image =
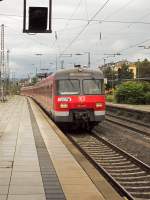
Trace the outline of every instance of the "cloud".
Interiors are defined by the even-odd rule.
[[[122,56],[113,58],[116,61],[123,58],[131,60],[135,60],[138,58],[150,58],[150,55],[137,47],[132,48],[128,48],[129,47],[135,44],[143,41],[150,37],[149,34],[149,24],[140,24],[134,23],[134,21],[149,22],[150,20],[150,12],[149,14],[150,1],[144,0],[130,0],[126,1],[120,0],[111,0],[107,6],[97,15],[96,20],[107,20],[104,22],[91,22],[81,35],[80,32],[88,21],[76,20],[74,19],[82,19],[86,20],[95,14],[98,9],[102,6],[105,1],[93,0],[88,0],[84,1],[80,0],[57,0],[53,1],[52,25],[53,33],[51,34],[42,34],[30,35],[22,33],[23,25],[22,26],[23,5],[23,1],[17,0],[5,0],[0,3],[0,24],[5,23],[5,48],[10,50],[10,57],[11,67],[16,66],[17,76],[22,77],[29,72],[35,71],[35,66],[39,66],[39,57],[34,55],[37,53],[42,53],[42,63],[44,67],[50,67],[49,63],[53,62],[55,67],[56,54],[58,58],[58,65],[60,66],[60,60],[64,59],[65,66],[69,66],[76,62],[87,64],[87,56],[73,56],[69,58],[65,57],[59,59],[59,55],[61,52],[74,54],[79,53],[83,53],[87,51],[91,51],[91,61],[93,68],[97,65],[103,64],[103,58],[105,53],[114,53],[122,51]],[[43,4],[43,0],[38,0],[40,1],[33,0],[34,5],[47,5],[48,0]],[[143,45],[150,45],[150,41],[146,41]],[[56,41],[55,37],[55,31],[57,32],[58,38]],[[132,23],[119,23],[120,20],[122,22],[130,21]],[[100,31],[102,35],[101,41],[99,37]],[[128,47],[126,51],[121,50]],[[118,22],[110,22],[114,20]],[[35,64],[34,68],[32,64]]]

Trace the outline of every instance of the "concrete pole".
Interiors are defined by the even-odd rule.
[[[4,77],[5,79],[4,74],[5,69],[4,71],[5,66],[4,59],[4,24],[2,24],[1,27],[1,59],[0,74],[0,78],[1,92],[1,101],[4,101]]]
[[[138,65],[137,70],[138,68],[137,72],[138,76],[138,83],[140,80],[140,59],[138,59]]]
[[[56,53],[56,72],[58,68],[58,58]]]
[[[11,51],[7,50],[7,65],[6,74],[7,84],[8,94],[10,94],[10,79],[9,81],[10,75],[9,62],[9,52]]]

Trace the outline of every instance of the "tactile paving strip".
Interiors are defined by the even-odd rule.
[[[35,143],[37,151],[39,162],[41,173],[44,189],[46,197],[46,200],[66,200],[65,196],[63,192],[58,178],[52,162],[46,147],[42,137],[37,123],[35,118],[31,107],[29,101],[28,103],[29,109],[31,121],[32,123],[33,134],[35,139]]]

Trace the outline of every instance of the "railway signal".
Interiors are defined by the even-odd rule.
[[[47,7],[29,7],[28,10],[28,29],[27,26],[27,13],[26,15],[27,9],[27,0],[24,0],[24,5],[23,22],[23,33],[50,33],[52,32],[51,27],[51,22],[52,4],[52,0],[49,0],[49,6]]]

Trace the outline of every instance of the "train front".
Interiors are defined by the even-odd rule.
[[[103,75],[100,71],[83,69],[79,68],[80,69],[66,70],[56,73],[55,78],[55,83],[56,83],[55,87],[56,95],[54,99],[54,106],[55,114],[54,118],[56,122],[63,122],[74,123],[76,127],[89,127],[91,128],[101,121],[105,119],[105,105],[104,84],[104,80]]]

